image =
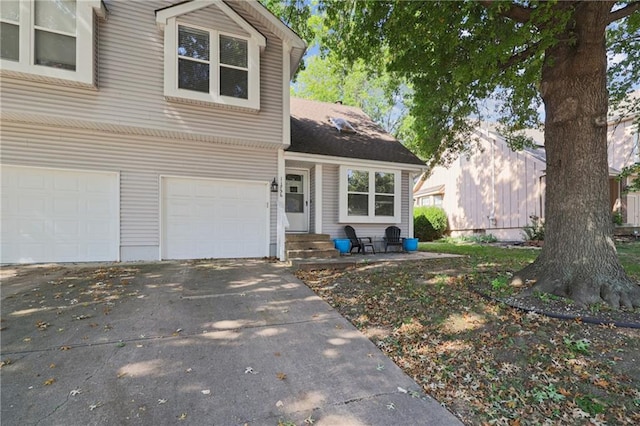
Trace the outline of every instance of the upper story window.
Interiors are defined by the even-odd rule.
[[[34,75],[74,81],[87,84],[94,84],[94,11],[103,17],[107,13],[100,0],[3,0],[0,12],[1,35],[0,40],[0,59],[3,70],[28,75]]]
[[[400,172],[392,170],[382,170],[357,167],[340,166],[340,201],[339,206],[341,222],[368,223],[400,223],[400,201],[401,193]]]
[[[217,7],[236,22],[244,35],[221,32],[214,28],[204,28],[180,20],[180,15],[192,11],[196,7],[204,7],[196,2],[180,4],[156,12],[157,24],[164,27],[165,57],[164,93],[168,98],[176,100],[184,99],[247,108],[256,110],[260,108],[260,49],[266,45],[266,39],[224,3],[212,1],[204,3]]]

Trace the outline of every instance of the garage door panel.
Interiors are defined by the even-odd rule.
[[[266,183],[249,183],[193,178],[163,178],[162,202],[163,216],[163,258],[172,259],[201,258],[260,257],[268,255],[268,217],[269,211],[267,207],[268,187]],[[252,244],[245,244],[248,239]]]
[[[110,261],[118,259],[118,174],[108,172],[92,172],[38,168],[5,165],[2,169],[2,251],[0,261],[6,263],[59,262],[72,261]]]

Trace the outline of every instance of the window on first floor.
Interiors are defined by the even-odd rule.
[[[422,206],[437,206],[441,207],[443,203],[443,194],[435,194],[433,195],[425,196],[421,198],[420,199],[420,203],[418,203]]]
[[[341,166],[340,171],[340,222],[389,223],[398,223],[400,219],[401,172],[392,170],[379,170],[370,168]]]

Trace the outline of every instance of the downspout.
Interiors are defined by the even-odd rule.
[[[490,214],[488,218],[490,223],[490,227],[497,227],[497,222],[495,208],[495,183],[496,179],[495,172],[495,143],[496,143],[495,139],[491,138],[490,140],[491,146],[491,210]],[[488,130],[487,133],[488,136]]]

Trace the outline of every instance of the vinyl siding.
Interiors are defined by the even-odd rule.
[[[5,76],[2,80],[2,105],[4,118],[16,121],[53,123],[74,127],[109,127],[120,133],[145,133],[142,129],[149,129],[148,134],[180,134],[182,138],[207,138],[213,141],[251,145],[282,145],[282,127],[283,98],[282,75],[282,41],[265,27],[256,22],[251,22],[267,39],[267,45],[261,56],[261,107],[259,113],[208,105],[166,101],[163,92],[163,79],[164,33],[156,26],[154,10],[169,5],[163,1],[130,1],[112,0],[107,2],[109,13],[106,20],[96,20],[98,40],[97,90],[63,86]],[[204,24],[210,22],[218,24],[226,30],[242,32],[234,22],[220,15],[219,9],[215,5],[187,15],[183,19]],[[94,123],[82,126],[78,122]]]
[[[541,216],[540,202],[542,194],[538,180],[544,173],[545,163],[524,152],[514,152],[502,141],[490,141],[482,139],[482,152],[475,152],[469,156],[463,155],[448,168],[436,167],[430,177],[422,185],[423,189],[441,185],[445,186],[443,203],[442,207],[447,213],[450,231],[454,234],[483,230],[503,239],[521,239],[521,228],[530,223],[530,215]],[[493,215],[495,224],[489,219]]]
[[[270,182],[277,173],[277,151],[188,141],[177,142],[171,139],[144,136],[122,135],[106,132],[96,132],[29,125],[3,124],[1,154],[3,164],[9,164],[67,169],[113,171],[120,172],[120,242],[124,260],[140,260],[133,255],[127,257],[126,253],[140,253],[146,248],[146,253],[159,253],[160,225],[159,184],[160,176],[167,175]],[[276,234],[275,219],[276,215],[275,197],[273,193],[270,212],[270,244],[275,248]]]
[[[323,167],[323,194],[322,192],[323,214],[322,220],[323,226],[323,233],[328,234],[333,238],[345,238],[344,227],[350,223],[340,223],[339,220],[338,202],[339,198],[339,166],[325,164]],[[408,237],[409,225],[409,206],[410,198],[409,193],[411,186],[409,183],[410,176],[408,172],[403,171],[401,175],[402,176],[401,191],[401,224],[394,224],[400,228],[402,237]],[[393,224],[373,224],[357,223],[359,224],[351,224],[356,230],[359,237],[368,237],[366,236],[381,238],[384,234],[385,229]]]

